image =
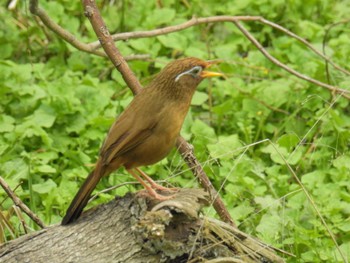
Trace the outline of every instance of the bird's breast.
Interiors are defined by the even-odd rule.
[[[177,138],[179,135],[184,119],[188,110],[188,106],[184,105],[178,105],[177,103],[176,107],[172,107],[172,105],[168,105],[163,109],[158,112],[156,118],[157,122],[154,126],[151,131],[151,135],[133,150],[126,154],[125,159],[129,161],[123,164],[127,168],[132,168],[140,166],[149,165],[157,162],[161,160],[168,155],[174,146]]]

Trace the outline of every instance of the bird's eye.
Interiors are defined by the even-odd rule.
[[[175,81],[176,83],[182,76],[186,75],[190,75],[195,78],[198,78],[199,74],[202,72],[203,68],[200,66],[196,66],[192,68],[191,69],[181,73],[180,74],[176,76]]]
[[[194,67],[189,71],[194,75],[196,76],[202,71],[202,67],[198,66],[196,66]]]

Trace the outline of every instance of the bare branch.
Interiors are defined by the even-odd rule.
[[[305,45],[316,54],[321,57],[335,68],[344,73],[350,76],[350,72],[331,61],[331,59],[326,56],[319,51],[309,43],[309,42],[285,28],[277,24],[263,18],[259,16],[212,16],[214,17],[198,18],[194,17],[190,20],[178,25],[170,26],[158,29],[147,31],[130,32],[120,33],[112,35],[113,40],[117,41],[121,40],[125,40],[139,38],[148,38],[171,33],[183,30],[197,25],[210,23],[225,22],[252,21],[257,21],[283,32],[288,35],[294,38]],[[95,50],[101,46],[99,42],[95,41],[89,45]]]
[[[326,49],[325,51],[326,43],[328,40],[328,35],[331,29],[336,26],[342,24],[349,23],[350,21],[350,19],[347,19],[342,21],[334,23],[328,26],[328,28],[326,29],[322,45],[323,54],[326,55]],[[326,71],[328,83],[330,83],[329,65],[327,64],[335,65],[331,64],[327,59],[326,62]],[[341,71],[343,72],[342,69]]]
[[[91,44],[87,44],[80,41],[72,34],[54,22],[48,15],[45,11],[38,6],[38,0],[30,0],[30,12],[34,15],[38,16],[43,23],[51,30],[67,42],[79,50],[99,56],[103,57],[107,57],[106,53],[95,49]],[[150,56],[148,55],[132,55],[124,57],[127,60],[143,59],[142,60],[150,58]]]
[[[303,79],[318,86],[326,88],[331,91],[339,94],[348,99],[350,99],[349,95],[350,91],[343,89],[324,83],[305,75],[300,73],[284,64],[278,60],[266,51],[262,45],[255,39],[253,35],[248,32],[240,23],[235,21],[234,23],[249,40],[257,47],[262,54],[272,62],[283,69],[299,78]]]
[[[115,41],[122,40],[126,40],[136,38],[146,38],[175,32],[189,28],[196,25],[218,22],[233,22],[242,32],[259,50],[265,57],[278,66],[290,73],[302,79],[321,87],[326,88],[333,92],[341,94],[344,98],[350,99],[350,96],[345,94],[350,94],[350,91],[334,86],[325,83],[304,75],[282,63],[267,52],[263,47],[243,26],[239,24],[239,21],[257,21],[275,28],[296,39],[305,45],[316,54],[321,57],[335,68],[345,74],[350,75],[350,72],[343,68],[337,65],[329,58],[320,52],[304,39],[279,25],[258,16],[212,16],[214,17],[198,18],[194,17],[190,20],[181,24],[148,31],[131,32],[116,34],[112,36]],[[99,47],[98,41],[90,44],[96,49]]]
[[[295,70],[290,68],[269,54],[253,36],[238,23],[240,21],[257,21],[281,31],[294,38],[308,47],[312,51],[334,67],[345,74],[350,75],[350,72],[334,63],[330,59],[315,48],[307,41],[287,29],[260,16],[213,16],[211,17],[199,18],[193,17],[192,19],[181,24],[162,28],[148,31],[130,32],[115,34],[111,37],[114,41],[138,38],[147,38],[179,31],[201,24],[224,22],[233,22],[242,32],[263,54],[266,57],[275,64],[292,74],[302,79],[324,88],[326,88],[333,92],[339,93],[345,98],[350,99],[350,96],[346,95],[350,93],[350,91],[339,88],[314,79],[298,72]],[[76,39],[76,37],[52,21],[44,10],[38,7],[38,3],[37,0],[30,0],[30,10],[33,14],[38,16],[46,26],[76,48],[82,51],[105,57],[108,56],[103,52],[97,50],[101,45],[101,40],[90,44],[85,44]],[[148,54],[139,56],[135,55],[136,56],[125,57],[124,60],[141,59],[145,59],[149,58]],[[105,30],[109,33],[105,25],[104,24]],[[134,88],[130,87],[133,91],[135,95]]]
[[[108,57],[116,68],[121,74],[124,80],[133,93],[136,94],[141,90],[142,86],[128,65],[118,49],[115,45],[113,40],[104,22],[96,5],[96,1],[83,0],[84,11],[85,15],[90,21],[93,28],[104,50]]]
[[[13,201],[16,206],[17,206],[33,220],[36,224],[42,228],[46,228],[44,224],[37,215],[34,214],[16,195],[11,189],[4,179],[0,176],[0,184],[5,191],[8,195]]]
[[[331,61],[331,59],[329,58],[324,54],[319,51],[308,42],[304,39],[295,34],[287,29],[279,25],[267,20],[263,18],[260,18],[259,21],[264,24],[268,25],[283,32],[288,35],[296,39],[302,43],[306,46],[316,54],[321,57],[335,68],[340,71],[348,75],[350,75],[350,72]]]
[[[172,33],[186,29],[200,24],[204,24],[216,22],[222,22],[245,21],[257,21],[261,18],[257,16],[213,16],[215,17],[199,18],[194,17],[190,20],[178,25],[170,26],[153,30],[120,33],[112,35],[113,40],[118,41],[123,40],[145,38],[153,37],[167,34]],[[94,49],[98,49],[100,46],[100,42],[96,41],[90,44]]]
[[[209,193],[211,202],[212,202],[214,208],[224,222],[228,223],[233,226],[236,226],[229,213],[219,194],[214,187],[207,176],[202,167],[202,166],[196,158],[193,151],[193,146],[186,142],[186,141],[183,137],[179,137],[177,141],[176,145],[182,157],[186,162],[194,175],[196,176],[198,181],[205,190]]]

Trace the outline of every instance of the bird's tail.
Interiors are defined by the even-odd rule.
[[[103,177],[105,169],[102,166],[100,161],[98,161],[96,167],[88,176],[84,183],[81,187],[71,203],[61,223],[61,225],[66,225],[71,223],[77,220],[82,212],[84,208],[87,204],[91,194],[102,177]]]

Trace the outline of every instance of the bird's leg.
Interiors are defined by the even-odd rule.
[[[133,169],[127,169],[127,170],[136,180],[140,182],[143,187],[147,190],[152,197],[158,200],[163,201],[168,200],[172,198],[172,196],[164,196],[159,194],[143,180],[142,179],[139,175],[137,175]]]
[[[140,169],[139,168],[135,168],[136,171],[150,184],[152,188],[157,190],[164,191],[168,191],[172,192],[177,191],[179,190],[175,188],[170,188],[164,187],[158,184],[151,178],[145,173]]]

